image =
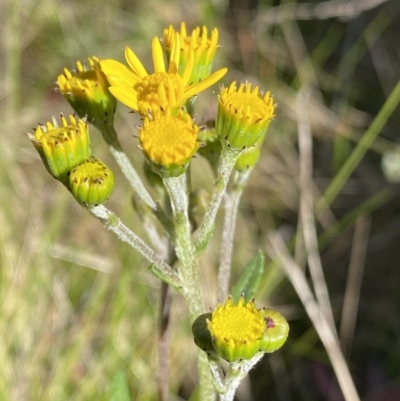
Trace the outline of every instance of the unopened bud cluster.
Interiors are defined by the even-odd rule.
[[[46,168],[51,175],[66,186],[72,193],[79,203],[87,206],[91,206],[102,203],[108,199],[113,189],[114,183],[113,173],[105,164],[94,158],[91,154],[90,140],[87,121],[84,119],[77,119],[71,115],[68,120],[62,115],[60,125],[54,117],[52,122],[49,122],[45,125],[39,125],[33,134],[28,134],[29,138],[38,152]]]
[[[192,331],[196,345],[204,351],[211,357],[218,356],[230,362],[252,359],[258,352],[270,353],[275,351],[281,347],[286,341],[289,331],[289,326],[286,320],[279,312],[267,308],[257,309],[254,304],[254,299],[247,303],[242,295],[237,304],[229,297],[225,303],[219,305],[214,311],[199,316],[194,322],[192,326]]]

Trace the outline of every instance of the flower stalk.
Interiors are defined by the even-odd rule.
[[[214,184],[210,201],[208,205],[202,222],[197,232],[196,241],[196,250],[199,254],[204,250],[211,238],[213,232],[216,215],[227,187],[232,170],[240,154],[240,150],[224,147],[223,147],[220,158],[220,163],[218,171],[217,179]]]
[[[144,257],[151,263],[150,270],[158,277],[160,277],[177,289],[181,291],[182,285],[181,279],[175,271],[152,249],[140,238],[127,227],[121,221],[113,212],[109,210],[103,205],[93,206],[87,207],[88,211],[94,216],[101,221],[104,227],[115,233],[120,240],[127,243]]]
[[[181,264],[179,270],[182,286],[180,290],[186,302],[190,317],[192,321],[198,316],[204,312],[203,298],[201,293],[200,280],[198,270],[198,261],[191,235],[191,227],[189,219],[188,210],[189,203],[188,199],[186,174],[183,174],[177,177],[164,178],[163,181],[170,199],[174,218],[175,230],[176,253]],[[199,386],[200,392],[199,399],[206,401],[211,401],[215,399],[215,390],[212,383],[208,365],[208,361],[204,353],[199,350],[198,354]]]
[[[148,191],[136,170],[123,150],[114,127],[105,127],[101,132],[105,141],[108,144],[110,152],[121,169],[122,172],[128,181],[130,185],[141,201],[151,209],[156,217],[160,221],[167,233],[171,236],[173,232],[173,226],[170,220],[161,207],[152,197]]]
[[[226,192],[224,198],[224,218],[222,236],[220,262],[218,272],[218,299],[224,299],[228,297],[232,263],[233,247],[237,218],[241,196],[246,185],[252,169],[250,169],[243,172],[235,172],[233,179],[233,185],[232,189]]]

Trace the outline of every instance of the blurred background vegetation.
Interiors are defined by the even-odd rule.
[[[183,20],[191,30],[197,25],[220,29],[220,47],[214,67],[228,66],[229,72],[224,82],[247,80],[273,93],[280,107],[264,144],[263,154],[242,200],[234,257],[234,277],[258,249],[266,250],[267,231],[275,227],[288,242],[298,230],[300,193],[299,182],[298,117],[306,114],[313,137],[313,195],[316,202],[349,157],[399,80],[400,62],[400,4],[398,0],[307,1],[301,0],[182,0],[178,1],[130,0],[5,0],[0,3],[0,85],[0,258],[0,399],[9,401],[108,400],[110,380],[118,369],[127,374],[132,400],[156,400],[157,334],[160,282],[148,273],[146,262],[105,230],[46,172],[25,133],[56,116],[73,112],[62,96],[54,92],[54,82],[61,71],[92,55],[123,60],[123,49],[128,45],[151,67],[150,46],[152,36],[162,36],[162,30],[172,23],[177,29]],[[363,401],[400,400],[400,250],[400,200],[397,185],[388,182],[380,167],[383,153],[399,147],[400,115],[399,106],[391,116],[383,116],[383,128],[349,178],[342,180],[343,187],[328,209],[316,216],[320,255],[344,352]],[[238,392],[237,400],[322,400],[339,401],[343,399],[325,352],[292,286],[267,256],[267,269],[257,296],[257,305],[273,305],[289,319],[292,331],[282,351],[264,358]],[[172,307],[171,400],[187,399],[196,384],[195,348],[182,299],[175,298]],[[108,204],[131,228],[144,236],[138,217],[133,211],[127,185],[95,129],[91,128],[93,153],[113,167],[117,186]],[[141,171],[143,162],[135,137],[137,120],[121,105],[117,112],[117,131],[133,163]],[[219,250],[218,233],[203,262],[201,271],[207,308],[217,304],[215,279]],[[210,91],[199,99],[198,120],[203,121],[216,115],[216,96]],[[197,174],[207,166],[200,157],[192,162],[195,186],[210,189],[212,174]],[[306,265],[302,243],[291,247],[299,264]],[[351,318],[342,317],[344,305]]]

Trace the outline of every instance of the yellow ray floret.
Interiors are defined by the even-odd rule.
[[[183,71],[179,74],[180,52],[180,37],[176,33],[169,57],[168,69],[166,68],[162,49],[159,39],[154,37],[152,44],[152,52],[154,72],[149,74],[134,52],[128,46],[125,51],[125,56],[130,68],[114,60],[104,60],[100,62],[110,84],[110,92],[120,101],[133,110],[147,116],[157,110],[176,109],[184,106],[187,100],[214,84],[224,76],[227,70],[226,68],[217,71],[201,82],[194,84],[189,83],[194,64],[194,53],[190,50],[187,62]]]

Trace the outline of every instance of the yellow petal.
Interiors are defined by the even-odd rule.
[[[141,80],[127,67],[123,64],[115,60],[109,59],[99,61],[102,70],[107,77],[110,76],[117,77],[125,82],[129,86],[133,86]],[[109,79],[110,86],[112,84]]]
[[[193,71],[194,61],[194,51],[191,47],[189,50],[187,62],[185,66],[185,68],[182,75],[182,81],[184,86],[186,86],[189,82],[189,80]]]
[[[147,72],[143,65],[133,51],[128,47],[126,47],[125,52],[125,57],[129,65],[136,74],[141,78],[143,78],[149,74]]]
[[[227,68],[223,68],[211,74],[208,78],[207,78],[194,85],[188,87],[185,91],[185,99],[188,99],[192,97],[198,93],[206,89],[211,86],[217,82],[225,75],[228,70]]]
[[[119,87],[110,87],[109,89],[113,96],[128,107],[134,110],[138,110],[138,105],[136,93],[135,91],[128,91]]]
[[[178,71],[180,59],[180,51],[181,53],[180,44],[180,38],[179,34],[175,32],[174,37],[171,53],[169,67],[169,73],[177,73]]]
[[[154,67],[154,71],[155,73],[162,72],[166,72],[164,58],[163,53],[159,39],[156,37],[154,37],[152,43],[152,55]]]

